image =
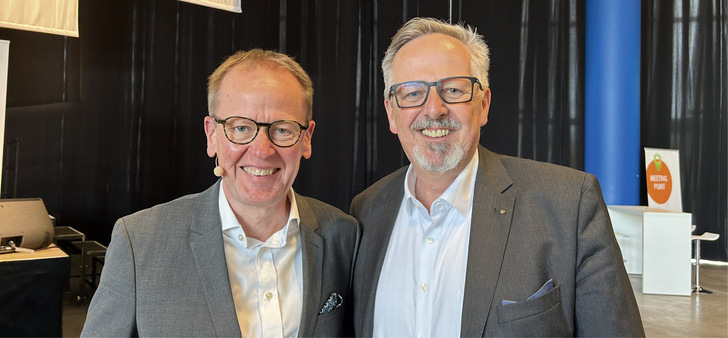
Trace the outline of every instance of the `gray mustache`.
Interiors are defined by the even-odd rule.
[[[411,126],[411,130],[416,130],[428,128],[443,128],[456,130],[461,128],[461,124],[455,120],[450,118],[446,117],[439,119],[433,119],[426,117],[426,118],[414,122]]]

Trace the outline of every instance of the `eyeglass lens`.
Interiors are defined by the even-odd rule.
[[[430,83],[423,81],[413,81],[400,84],[396,87],[395,95],[399,106],[403,108],[411,107],[415,107],[423,104],[427,98],[429,93],[429,87],[435,85],[440,97],[447,103],[458,103],[467,102],[472,99],[474,81],[470,78],[464,77],[456,77],[441,80],[436,83]]]
[[[258,125],[250,119],[233,117],[226,120],[225,125],[226,136],[235,143],[245,144],[253,141],[258,132]],[[276,145],[282,147],[286,147],[294,145],[298,140],[302,129],[296,122],[290,121],[278,121],[268,126],[267,133],[271,141]]]

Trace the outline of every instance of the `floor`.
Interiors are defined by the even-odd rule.
[[[67,291],[64,295],[62,326],[62,331],[63,337],[79,337],[82,330],[86,315],[88,301],[87,298],[83,299],[79,299],[79,297],[75,291]]]
[[[631,275],[630,277],[642,318],[647,337],[728,337],[728,264],[706,261],[701,261],[700,283],[705,288],[715,292],[711,294],[693,294],[689,296],[670,296],[641,294],[641,275]],[[77,291],[68,291],[64,297],[63,332],[63,337],[79,337],[82,328],[87,308],[89,293],[79,299]]]
[[[703,288],[713,291],[713,294],[703,293],[699,294],[693,293],[690,297],[643,294],[641,292],[641,275],[629,275],[640,311],[647,337],[728,337],[728,264],[701,260],[700,273],[700,283]]]

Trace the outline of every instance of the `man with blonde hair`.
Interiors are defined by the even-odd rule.
[[[256,49],[231,55],[210,77],[208,87],[209,116],[204,119],[208,155],[216,159],[214,174],[221,178],[203,193],[186,196],[119,219],[114,228],[99,286],[91,302],[82,336],[230,336],[247,337],[340,336],[349,334],[350,278],[360,233],[357,221],[334,207],[294,192],[292,188],[302,157],[308,158],[312,155],[311,140],[315,125],[312,116],[313,89],[310,78],[295,61],[283,54]]]

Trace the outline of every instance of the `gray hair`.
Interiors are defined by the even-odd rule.
[[[482,84],[484,88],[489,88],[488,74],[489,68],[489,49],[482,35],[478,34],[475,28],[469,25],[459,24],[450,24],[441,20],[430,18],[421,18],[417,17],[410,20],[401,27],[393,37],[382,61],[382,70],[385,83],[384,92],[385,99],[388,99],[390,88],[393,83],[393,77],[391,70],[393,60],[398,51],[407,43],[417,38],[428,34],[439,33],[452,37],[462,42],[469,49],[471,56],[471,70],[474,76],[478,78]]]
[[[253,49],[248,51],[239,51],[225,60],[210,76],[208,80],[208,109],[209,115],[213,115],[214,109],[217,103],[217,95],[223,79],[229,70],[238,65],[243,64],[250,66],[256,66],[279,67],[289,71],[298,81],[303,89],[303,93],[308,109],[306,116],[307,121],[312,120],[313,90],[312,81],[308,75],[298,63],[289,56],[273,51],[258,49]]]

